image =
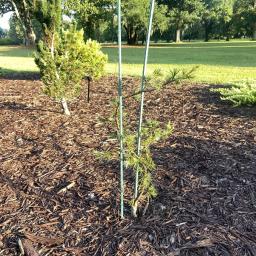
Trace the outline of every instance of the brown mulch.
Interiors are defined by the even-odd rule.
[[[87,103],[85,95],[71,104],[72,117],[62,115],[59,104],[42,95],[40,88],[41,81],[0,79],[0,255],[19,255],[22,246],[18,242],[23,243],[24,251],[28,255],[153,255],[223,255],[256,256],[256,108],[235,108],[225,102],[221,102],[217,94],[210,92],[211,85],[189,85],[178,88],[171,87],[160,92],[147,94],[145,112],[148,118],[153,118],[165,123],[172,121],[174,125],[174,133],[169,139],[154,146],[152,151],[157,167],[155,174],[155,181],[159,196],[152,201],[146,215],[137,219],[130,218],[128,197],[126,201],[126,219],[122,221],[118,218],[119,204],[119,176],[118,163],[112,161],[103,163],[95,159],[94,150],[108,149],[114,142],[107,136],[113,131],[101,121],[111,114],[112,108],[111,102],[116,92],[116,78],[107,77],[94,84],[91,103]],[[126,78],[124,84],[126,92],[139,85],[139,81],[132,78]],[[128,113],[134,113],[135,101],[131,100],[125,104],[134,109]],[[132,174],[127,172],[126,179],[127,187]]]

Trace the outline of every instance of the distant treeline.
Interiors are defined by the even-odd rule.
[[[176,41],[200,39],[206,41],[213,39],[250,38],[256,40],[256,0],[157,0],[155,8],[155,12],[152,37],[155,42],[162,41]],[[78,28],[83,28],[85,32],[85,37],[95,39],[101,42],[115,42],[117,32],[116,0],[60,0],[63,8],[63,15],[62,28],[71,22],[76,23]],[[0,0],[0,15],[10,11],[14,12],[13,16],[10,20],[10,31],[4,36],[12,38],[16,42],[24,43],[28,45],[33,44],[41,37],[42,26],[36,10],[38,1],[43,9],[44,3],[50,4],[56,0],[36,0],[32,1],[28,0]],[[124,0],[122,4],[123,18],[123,40],[130,44],[144,43],[148,19],[149,7],[149,0]]]

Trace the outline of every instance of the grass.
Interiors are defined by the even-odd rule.
[[[209,42],[211,43],[198,42],[175,44],[155,44],[151,46],[149,59],[148,72],[152,72],[155,68],[160,67],[166,70],[170,68],[190,68],[198,64],[199,68],[195,75],[194,82],[200,82],[222,84],[227,84],[247,80],[256,80],[256,42],[248,41],[239,41],[225,42],[221,42]],[[9,72],[30,71],[38,71],[33,61],[33,50],[20,47],[14,47],[0,46],[0,67]],[[125,75],[137,76],[141,74],[144,51],[144,47],[128,47],[124,46],[123,53],[123,70]],[[106,68],[107,73],[117,73],[117,48],[114,46],[104,46],[103,51],[109,55],[109,62]]]

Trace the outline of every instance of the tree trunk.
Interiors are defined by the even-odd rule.
[[[255,40],[256,40],[256,22],[253,27],[253,32],[252,39]]]
[[[253,24],[253,29],[252,40],[256,40],[256,23]],[[254,0],[253,5],[254,10],[256,7],[256,0]]]
[[[111,41],[114,42],[115,40],[116,35],[115,26],[115,15],[113,15],[113,17],[111,19]]]
[[[180,43],[181,41],[181,32],[182,34],[181,29],[177,29],[176,32],[176,43]]]
[[[34,46],[35,44],[36,36],[33,29],[30,12],[29,13],[29,8],[25,0],[22,1],[23,6],[22,7],[22,12],[23,16],[21,18],[20,11],[16,4],[13,0],[11,0],[12,5],[15,13],[22,27],[23,32],[24,34],[25,40],[24,44],[27,46]]]
[[[27,27],[26,31],[26,35],[25,38],[26,36],[25,45],[28,46],[33,46],[35,45],[36,37],[36,36],[32,27],[32,24],[31,27]]]
[[[144,45],[145,41],[146,43],[146,39],[143,35],[141,44]]]
[[[26,28],[23,21],[22,20],[18,9],[17,6],[13,0],[11,2],[15,13],[17,18],[18,18],[18,19],[20,23],[25,36],[26,36]]]
[[[54,60],[54,54],[55,44],[54,46],[55,40],[55,32],[53,32],[51,40],[50,51],[51,49],[51,55]]]
[[[132,26],[126,25],[128,26],[124,26],[125,30],[126,30],[127,38],[127,44],[130,45],[134,45],[138,44],[138,35],[136,29],[134,30],[133,26],[131,25]]]
[[[34,46],[35,44],[36,37],[32,24],[31,15],[29,11],[29,7],[26,2],[26,0],[23,0],[24,12],[24,22],[26,29],[26,37],[27,39],[26,46]]]
[[[210,30],[208,24],[205,24],[205,40],[203,41],[208,42],[209,42],[209,38]]]
[[[253,40],[256,40],[256,28],[253,32]]]
[[[64,97],[61,101],[62,107],[65,115],[71,116],[69,115],[71,115],[69,110],[68,107],[67,102],[65,98]]]

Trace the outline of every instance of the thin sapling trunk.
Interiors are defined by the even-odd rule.
[[[68,110],[68,105],[66,99],[64,98],[62,98],[61,102],[64,113],[66,115],[70,116],[71,115],[69,109]]]

